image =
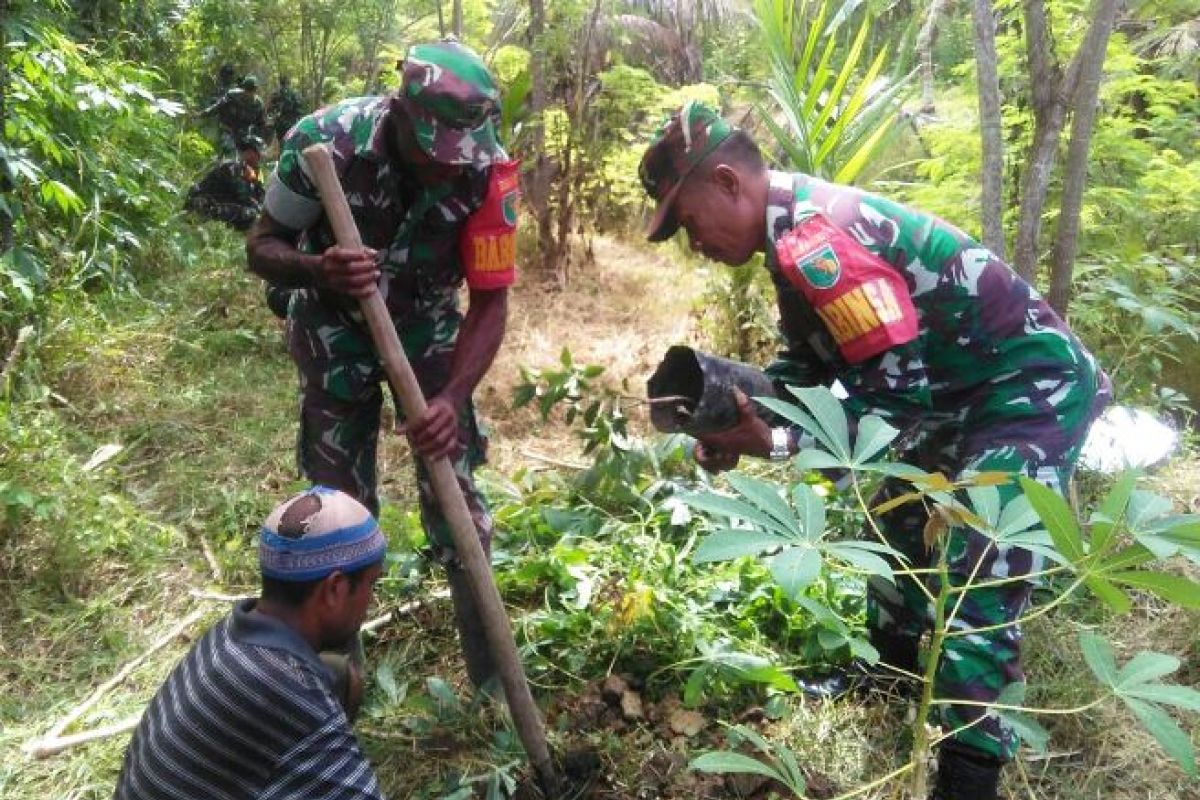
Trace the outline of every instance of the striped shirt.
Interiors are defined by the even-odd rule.
[[[253,611],[255,600],[241,601],[230,615],[206,633],[175,668],[153,698],[130,742],[115,792],[115,800],[266,800],[305,799],[372,800],[381,796],[374,774],[360,749],[344,711],[332,693],[331,676],[309,644],[282,621]]]

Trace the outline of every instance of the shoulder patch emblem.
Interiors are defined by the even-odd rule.
[[[841,275],[841,265],[831,244],[825,243],[814,250],[796,259],[796,268],[809,284],[817,289],[829,289],[836,285]]]
[[[517,212],[519,197],[519,192],[515,190],[506,194],[503,199],[502,206],[502,216],[505,223],[514,228],[517,224]]]

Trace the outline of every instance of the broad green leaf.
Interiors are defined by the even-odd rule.
[[[1132,600],[1125,592],[1100,575],[1093,574],[1084,578],[1084,585],[1099,599],[1118,613],[1123,614],[1128,613],[1132,607]]]
[[[826,553],[831,557],[848,563],[852,566],[871,575],[882,577],[890,581],[894,581],[894,575],[891,565],[879,555],[867,548],[853,542],[839,542],[830,544],[826,548]]]
[[[426,687],[429,694],[437,703],[440,712],[448,711],[457,713],[461,711],[460,701],[448,683],[439,677],[434,676],[426,678]]]
[[[1126,515],[1129,527],[1134,532],[1145,529],[1151,526],[1155,520],[1171,513],[1173,507],[1170,500],[1152,492],[1141,490],[1133,490],[1130,496],[1127,508]]]
[[[1182,576],[1164,573],[1138,570],[1108,573],[1108,577],[1113,581],[1151,592],[1168,601],[1182,607],[1194,609],[1200,608],[1200,584]]]
[[[760,510],[767,514],[793,535],[798,537],[802,534],[798,526],[795,514],[774,485],[738,472],[730,472],[727,477],[729,484],[747,500]]]
[[[1079,634],[1080,647],[1085,661],[1099,680],[1106,685],[1115,688],[1118,680],[1118,673],[1112,646],[1104,639],[1095,633],[1084,631]]]
[[[1135,567],[1155,559],[1154,554],[1147,548],[1140,544],[1134,544],[1123,549],[1101,561],[1097,568],[1097,572],[1108,572]]]
[[[860,471],[873,472],[899,479],[914,482],[918,482],[928,479],[929,473],[910,464],[885,462],[875,462],[856,466]]]
[[[847,639],[852,656],[862,659],[873,665],[879,661],[880,655],[878,651],[866,640],[859,637],[852,636]]]
[[[809,485],[801,483],[795,486],[793,490],[793,502],[795,506],[800,530],[805,539],[811,542],[819,541],[825,533],[826,519],[824,501]]]
[[[708,773],[754,774],[785,782],[782,774],[760,761],[740,753],[725,751],[717,751],[704,754],[694,759],[689,765],[692,769]]]
[[[1174,672],[1180,667],[1180,660],[1174,656],[1153,652],[1141,652],[1136,655],[1120,669],[1117,678],[1117,685],[1123,692],[1132,687],[1152,681]]]
[[[796,387],[787,387],[801,402],[810,413],[820,429],[811,431],[826,447],[833,454],[845,460],[850,458],[850,449],[848,423],[845,413],[840,403],[827,387]]]
[[[972,510],[988,527],[994,529],[998,527],[1001,508],[1001,500],[999,492],[994,486],[971,486],[966,489]]]
[[[1019,712],[1002,710],[997,712],[999,717],[1005,723],[1033,750],[1038,753],[1046,753],[1050,736],[1049,732],[1032,716]]]
[[[1132,697],[1122,697],[1124,701],[1146,729],[1172,758],[1176,760],[1189,776],[1195,777],[1197,773],[1194,751],[1190,736],[1180,728],[1168,714],[1157,706]]]
[[[1026,476],[1021,476],[1020,482],[1025,494],[1033,508],[1041,519],[1057,548],[1074,563],[1081,561],[1085,554],[1083,548],[1081,533],[1076,518],[1064,498],[1052,489]]]
[[[711,492],[699,493],[684,492],[679,494],[680,500],[689,506],[720,517],[743,520],[753,524],[764,531],[772,531],[783,537],[791,536],[789,529],[748,503]]]
[[[1133,472],[1126,472],[1105,498],[1093,518],[1090,533],[1093,553],[1104,553],[1111,542],[1119,522],[1124,518],[1126,509],[1137,479],[1137,474]]]
[[[797,596],[819,576],[822,562],[821,555],[817,550],[806,547],[790,547],[771,559],[770,570],[776,581],[789,597]]]
[[[797,470],[802,471],[832,469],[843,469],[847,467],[846,463],[829,453],[819,449],[807,449],[802,451],[794,457],[793,462]]]
[[[889,445],[900,432],[876,415],[868,415],[861,418],[859,422],[852,458],[856,466],[867,461]]]
[[[723,530],[712,534],[701,540],[692,557],[692,561],[697,564],[724,561],[747,556],[757,556],[764,552],[790,543],[789,540],[766,531],[754,530]]]
[[[781,416],[811,433],[824,443],[819,432],[820,426],[812,416],[794,404],[776,398],[760,397],[755,400],[769,410]]]
[[[1033,508],[1027,496],[1022,494],[1009,501],[1001,511],[997,524],[997,535],[1002,537],[1007,535],[1025,531],[1040,521],[1038,515]]]
[[[1189,687],[1173,684],[1151,683],[1142,683],[1130,688],[1124,688],[1120,691],[1123,697],[1132,697],[1161,704],[1174,706],[1189,711],[1200,711],[1200,691]]]
[[[703,698],[704,685],[711,668],[707,665],[702,665],[692,671],[685,685],[683,695],[683,701],[685,705],[690,708],[694,708],[700,703]]]

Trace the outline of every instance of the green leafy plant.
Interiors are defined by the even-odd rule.
[[[1039,714],[1079,714],[1114,696],[1120,699],[1189,775],[1195,774],[1195,760],[1190,739],[1160,706],[1200,711],[1200,691],[1155,681],[1179,668],[1179,659],[1152,652],[1140,653],[1118,671],[1110,644],[1087,632],[1079,640],[1084,659],[1104,687],[1104,692],[1090,703],[1069,710],[1023,706],[1024,685],[1012,687],[992,704],[936,697],[933,682],[947,641],[972,632],[954,625],[965,596],[977,587],[1042,577],[1052,589],[1050,600],[997,627],[1015,626],[1054,610],[1079,591],[1088,590],[1119,614],[1131,609],[1130,589],[1149,592],[1176,606],[1200,609],[1200,584],[1184,576],[1146,568],[1150,562],[1182,555],[1200,565],[1200,516],[1174,513],[1168,500],[1136,488],[1137,475],[1122,476],[1090,515],[1085,529],[1061,495],[1031,478],[991,472],[962,476],[955,481],[880,458],[898,432],[876,417],[862,417],[852,441],[847,415],[827,388],[792,388],[799,405],[761,397],[758,402],[810,432],[823,449],[802,450],[793,461],[797,470],[845,470],[858,507],[850,512],[863,517],[880,542],[827,542],[826,509],[819,495],[801,481],[786,489],[733,472],[728,481],[735,498],[713,490],[682,495],[687,504],[722,521],[697,547],[692,558],[700,562],[753,555],[763,560],[784,591],[797,596],[824,571],[851,568],[885,580],[917,575],[935,615],[921,679],[922,691],[912,731],[913,747],[910,763],[870,785],[910,772],[915,795],[925,795],[925,760],[929,749],[956,732],[929,733],[925,721],[934,706],[983,705],[1004,717],[1027,743],[1042,748],[1048,736],[1035,719]],[[997,547],[1021,547],[1045,557],[1050,565],[1037,574],[1006,579],[971,575],[951,579],[947,557],[951,528],[965,525],[983,534]],[[873,516],[914,501],[931,509],[925,543],[937,552],[932,582],[889,547]],[[703,770],[754,771],[780,779],[780,748],[769,753],[772,763],[753,767],[738,753],[713,753],[692,765]],[[872,508],[862,488],[863,475],[882,474],[910,482],[912,490]],[[998,485],[1018,479],[1022,493],[1002,506]],[[820,615],[826,611],[810,600],[804,604]]]
[[[755,0],[755,11],[770,61],[768,85],[773,107],[760,107],[760,116],[773,135],[789,168],[843,183],[854,183],[891,132],[898,117],[906,80],[890,81],[882,78],[888,57],[887,48],[880,49],[860,76],[859,71],[872,21],[871,14],[864,14],[847,50],[841,51],[841,30],[859,3],[847,1],[838,6],[831,0],[805,0],[797,4],[787,0]]]
[[[771,744],[750,728],[741,725],[729,728],[729,740],[735,745],[742,741],[748,742],[762,755],[761,759],[734,751],[716,751],[703,754],[689,762],[691,768],[702,772],[732,774],[750,774],[763,776],[778,783],[797,797],[805,797],[807,782],[796,755],[787,747]]]

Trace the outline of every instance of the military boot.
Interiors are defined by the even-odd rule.
[[[476,688],[483,688],[498,673],[475,600],[471,590],[466,572],[456,563],[445,564],[447,578],[450,588],[458,637],[469,679]]]
[[[918,650],[918,640],[912,637],[895,635],[887,632],[873,630],[870,634],[870,642],[880,655],[877,664],[872,664],[862,659],[853,659],[849,664],[822,675],[797,678],[797,682],[807,696],[817,698],[836,698],[848,693],[896,695],[903,697],[914,697],[919,684],[905,673],[915,674],[919,673]],[[890,670],[887,665],[897,668]]]
[[[935,786],[929,800],[995,800],[998,796],[999,775],[1003,762],[973,749],[948,741],[938,749],[938,767]]]

